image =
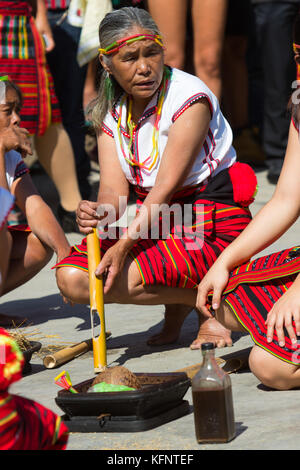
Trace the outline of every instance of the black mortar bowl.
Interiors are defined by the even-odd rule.
[[[30,363],[33,353],[38,351],[40,350],[42,345],[40,342],[34,341],[30,341],[30,348],[29,348],[26,350],[22,351],[24,357],[24,361],[23,374],[24,375],[30,372],[31,372],[31,365]]]
[[[133,391],[111,392],[104,392],[86,393],[95,378],[93,378],[72,386],[78,391],[77,395],[66,390],[59,391],[55,400],[56,404],[71,418],[76,417],[99,417],[102,415],[107,415],[121,417],[133,417],[139,419],[147,419],[165,412],[179,406],[183,402],[183,398],[191,384],[190,380],[186,373],[135,373],[141,384],[141,388]]]

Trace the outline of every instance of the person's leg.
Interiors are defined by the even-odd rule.
[[[177,341],[183,324],[186,317],[193,311],[193,307],[187,305],[176,304],[172,305],[165,305],[164,320],[163,328],[159,333],[152,336],[147,340],[147,344],[153,346],[158,346],[167,344],[171,344]]]
[[[8,233],[11,245],[11,253],[6,278],[3,284],[2,296],[3,295],[22,285],[36,275],[50,260],[53,254],[53,251],[42,243],[32,232],[24,232],[14,231]]]
[[[300,387],[300,371],[299,366],[288,363],[274,356],[271,353],[256,345],[252,349],[249,358],[249,367],[252,372],[264,385],[277,390],[285,390]],[[221,302],[220,308],[216,312],[216,318],[221,324],[232,331],[240,331],[247,332],[238,320],[229,306],[226,302]],[[299,355],[296,351],[297,359],[299,359]]]
[[[213,92],[220,101],[222,91],[222,72],[221,61],[227,10],[227,0],[193,0],[192,5],[193,34],[194,38],[194,61],[195,73]]]
[[[197,336],[190,346],[191,350],[200,349],[202,344],[206,342],[213,342],[218,347],[232,346],[231,334],[230,330],[226,328],[220,323],[214,319],[207,319],[194,307],[188,305],[176,304],[174,305],[165,305],[164,322],[163,328],[159,333],[152,336],[148,339],[147,344],[153,346],[159,346],[176,342],[179,336],[183,324],[187,316],[194,310],[195,310],[198,316],[198,331]]]
[[[41,164],[54,183],[59,194],[61,206],[67,211],[75,211],[81,199],[77,181],[74,161],[74,157],[69,137],[65,130],[61,124],[52,124],[43,136],[35,136],[35,147]]]
[[[287,363],[268,352],[258,346],[254,346],[249,357],[249,366],[252,372],[264,385],[277,390],[287,390],[300,387],[300,371],[299,366]]]
[[[182,324],[185,318],[194,308],[196,301],[197,289],[192,289],[174,288],[166,286],[157,285],[151,286],[143,286],[141,280],[140,274],[134,261],[128,259],[121,275],[117,278],[113,287],[109,293],[104,296],[104,303],[112,303],[146,305],[157,305],[164,304],[166,307],[165,326],[156,339],[151,343],[155,345],[168,344],[175,341],[178,338]],[[57,284],[64,298],[68,299],[71,303],[80,303],[84,304],[89,303],[89,282],[88,273],[80,269],[69,267],[59,267],[56,272]],[[221,347],[232,344],[229,331],[225,328],[215,319],[204,319],[203,317],[198,335],[198,343],[195,349],[200,348],[202,342],[213,341],[217,347]]]
[[[111,289],[104,297],[105,303],[112,303],[146,305],[152,305],[165,304],[169,305],[180,304],[189,305],[191,309],[195,305],[196,297],[196,290],[192,289],[174,288],[160,285],[148,286],[143,286],[139,272],[135,262],[128,258],[122,272],[116,279]],[[89,278],[87,272],[73,267],[59,267],[56,271],[57,284],[63,296],[67,299],[74,303],[84,304],[89,303]]]
[[[185,65],[185,46],[186,32],[187,10],[187,0],[172,0],[172,6],[168,8],[163,0],[148,0],[148,10],[151,15],[157,24],[160,31],[161,31],[165,48],[165,63],[170,66],[181,69],[183,69]]]
[[[287,112],[287,106],[292,91],[291,86],[292,82],[296,79],[296,68],[293,56],[292,39],[292,29],[294,20],[298,12],[299,6],[298,4],[287,2],[271,2],[254,5],[254,15],[256,32],[263,70],[264,98],[263,133],[263,148],[266,155],[266,162],[269,168],[268,176],[269,182],[276,183],[280,173],[287,143],[290,118]]]
[[[91,190],[88,178],[90,171],[90,161],[85,148],[85,139],[86,135],[85,120],[83,106],[83,93],[86,74],[87,66],[80,67],[77,61],[77,52],[81,32],[81,28],[73,26],[65,19],[62,24],[58,25],[56,23],[62,14],[49,11],[48,16],[55,42],[55,49],[47,54],[47,60],[53,79],[56,93],[61,110],[63,125],[70,138],[74,154],[75,160],[76,172],[82,199],[89,199]]]
[[[248,76],[246,64],[247,38],[246,36],[238,35],[233,35],[225,37],[224,45],[223,64],[224,62],[223,85],[224,90],[223,103],[225,115],[229,122],[233,130],[245,128],[248,124]]]

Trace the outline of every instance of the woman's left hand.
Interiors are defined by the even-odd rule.
[[[276,330],[279,346],[284,347],[285,343],[284,327],[286,329],[291,341],[295,346],[297,342],[297,335],[300,336],[300,296],[299,291],[293,284],[278,301],[274,305],[268,314],[266,322],[267,328],[267,341],[272,342],[274,334],[274,330]],[[295,323],[295,331],[292,324],[293,320]]]
[[[124,266],[125,261],[128,253],[128,249],[124,248],[121,242],[117,242],[117,243],[107,250],[100,263],[96,269],[95,273],[97,277],[105,274],[106,276],[104,287],[104,294],[106,294],[111,288],[116,278],[121,272]]]

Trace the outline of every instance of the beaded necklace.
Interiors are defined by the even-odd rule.
[[[159,96],[156,111],[156,116],[152,136],[152,149],[151,153],[144,163],[140,163],[134,156],[131,149],[133,140],[135,125],[132,119],[132,108],[133,102],[132,97],[125,94],[122,98],[120,104],[120,112],[117,127],[119,142],[123,157],[130,166],[137,166],[146,170],[149,171],[155,166],[159,155],[158,143],[159,125],[166,92],[170,78],[170,70],[165,66],[162,84],[159,91]],[[120,129],[122,118],[122,109],[127,99],[128,101],[127,124],[129,140],[127,147],[129,158],[127,156],[124,148]]]

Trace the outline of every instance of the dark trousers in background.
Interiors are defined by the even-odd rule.
[[[285,154],[290,120],[290,115],[286,109],[293,90],[291,86],[296,77],[296,69],[292,46],[293,41],[292,36],[293,24],[300,7],[300,3],[284,2],[267,2],[253,5],[253,11],[252,26],[250,36],[250,44],[251,50],[249,59],[250,71],[250,112],[252,119],[258,122],[262,129],[262,145],[268,161],[276,159],[282,160]],[[262,116],[256,115],[260,109]]]
[[[55,24],[62,17],[63,11],[52,11],[48,10],[48,17],[52,30],[56,46],[53,51],[47,54],[47,60],[54,80],[55,90],[60,104],[62,116],[63,124],[70,138],[74,152],[77,175],[80,189],[83,199],[89,199],[90,193],[90,186],[88,182],[88,177],[90,170],[90,160],[85,149],[85,138],[86,134],[85,121],[83,109],[83,92],[87,67],[79,67],[76,56],[81,30],[81,28],[75,27],[69,24],[66,19],[59,25]]]

